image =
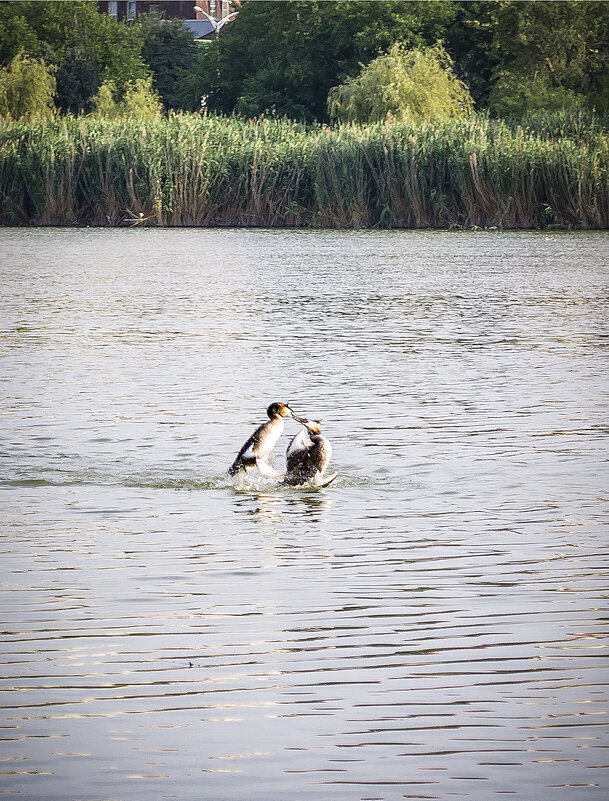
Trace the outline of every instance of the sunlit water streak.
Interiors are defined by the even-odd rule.
[[[459,798],[481,801],[506,795],[524,801],[608,798],[607,582],[607,346],[608,234],[486,233],[46,230],[0,230],[3,296],[1,458],[3,603],[1,795],[30,801],[82,799],[216,799],[221,800]],[[290,401],[299,413],[320,418],[333,445],[338,480],[327,490],[285,488],[263,481],[239,490],[224,471],[272,400]],[[288,420],[283,447],[298,427]]]

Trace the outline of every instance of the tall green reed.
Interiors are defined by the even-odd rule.
[[[605,228],[609,226],[609,134],[603,121],[592,116],[540,115],[522,124],[479,117],[417,125],[390,121],[369,125],[305,126],[278,119],[249,120],[195,115],[173,115],[146,123],[131,118],[112,120],[89,117],[66,117],[29,123],[0,121],[0,224],[52,224],[210,226],[433,227],[468,226],[516,228],[556,227]]]

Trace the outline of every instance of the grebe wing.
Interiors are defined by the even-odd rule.
[[[299,469],[299,464],[305,456],[312,444],[307,431],[304,427],[303,429],[294,436],[290,442],[286,451],[286,466],[288,471]]]
[[[324,478],[319,481],[314,483],[320,488],[324,488],[330,485],[338,476],[338,472],[335,472]]]
[[[306,429],[302,428],[290,441],[286,450],[286,457],[295,452],[306,450],[312,444]]]
[[[245,469],[249,466],[253,466],[256,462],[255,450],[260,442],[263,430],[267,424],[265,423],[257,428],[240,449],[232,465],[228,470],[229,475],[235,475],[241,468]]]
[[[267,462],[262,459],[256,459],[255,463],[259,471],[263,477],[271,479],[282,477],[284,474],[278,471]]]
[[[312,456],[313,447],[293,452],[288,460],[285,482],[291,485],[299,485],[304,483],[314,477],[317,472],[317,468],[314,460]]]

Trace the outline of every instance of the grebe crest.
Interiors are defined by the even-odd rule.
[[[279,402],[273,402],[267,409],[267,415],[271,420],[276,417],[290,417],[294,418],[295,416],[291,408],[286,404]]]

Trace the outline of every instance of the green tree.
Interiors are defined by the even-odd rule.
[[[109,15],[98,13],[95,3],[83,1],[71,2],[64,0],[43,0],[39,2],[0,2],[0,63],[6,65],[19,52],[57,66],[57,83],[58,99],[62,108],[72,110],[86,108],[90,98],[103,80],[113,80],[119,89],[139,78],[145,78],[149,71],[141,55],[142,37],[139,27],[114,20]]]
[[[498,8],[501,4],[495,0],[483,2],[473,1],[455,3],[455,16],[447,30],[443,41],[455,64],[455,72],[468,86],[477,108],[486,108],[496,71],[504,59],[504,53],[510,45],[507,35],[498,29]]]
[[[571,1],[564,2],[539,3],[535,2],[499,3],[493,11],[495,47],[501,51],[501,58],[494,69],[493,82],[489,96],[489,108],[498,115],[512,114],[519,115],[529,111],[548,110],[581,105],[597,106],[606,110],[609,104],[609,3]]]
[[[91,110],[91,99],[99,87],[100,77],[99,65],[93,53],[81,46],[76,46],[66,51],[58,61],[56,76],[57,85],[56,98],[56,104],[61,111],[77,114],[82,111],[87,112]]]
[[[473,101],[465,84],[452,73],[453,62],[441,44],[425,49],[409,49],[396,42],[387,54],[379,56],[362,69],[360,75],[331,90],[327,99],[331,118],[346,122],[368,122],[381,121],[389,115],[397,119],[419,122],[461,116],[473,112]]]
[[[181,108],[182,104],[177,88],[181,79],[188,76],[195,66],[198,58],[198,46],[191,33],[181,20],[175,19],[164,21],[157,15],[148,15],[141,20],[141,30],[143,41],[142,55],[152,72],[154,84],[162,99],[165,108]]]
[[[216,60],[216,54],[211,42],[207,41],[197,43],[196,56],[192,66],[179,77],[174,84],[177,103],[180,108],[191,111],[198,111],[207,106],[207,96],[206,91],[209,87],[210,77],[214,75]]]
[[[47,66],[23,54],[17,54],[12,59],[8,67],[0,68],[0,115],[17,119],[24,117],[46,117],[51,116],[55,108],[53,98],[55,90],[54,68]]]
[[[97,14],[97,26],[91,36],[91,46],[100,68],[100,80],[113,80],[119,89],[139,79],[144,79],[149,76],[150,71],[142,55],[142,38],[140,28],[136,25],[116,21],[106,14]]]
[[[293,2],[246,2],[235,20],[224,28],[216,40],[209,45],[209,52],[198,64],[199,96],[206,95],[208,108],[224,113],[236,112],[251,116],[266,112],[307,120],[327,118],[327,96],[331,87],[358,73],[362,63],[367,63],[399,40],[413,47],[431,46],[442,37],[457,14],[457,4],[442,2],[376,2],[345,0],[337,2],[307,2],[299,0]]]
[[[39,48],[39,39],[25,17],[21,12],[25,12],[24,4],[12,3],[0,3],[0,65],[6,66],[20,52],[31,54],[36,53]]]

